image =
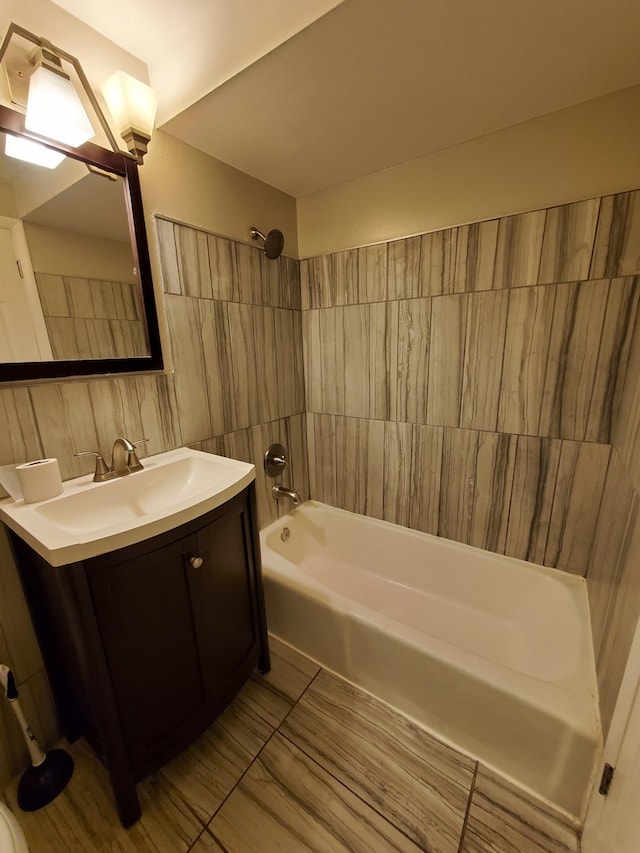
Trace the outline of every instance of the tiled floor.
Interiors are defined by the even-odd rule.
[[[77,767],[68,789],[45,809],[29,815],[18,811],[12,787],[5,797],[22,825],[33,853],[121,851],[258,853],[312,851],[433,851],[439,853],[554,853],[578,851],[575,829],[542,804],[533,802],[469,758],[444,745],[383,704],[331,674],[276,640],[272,640],[272,671],[265,677],[254,675],[230,707],[187,751],[139,786],[143,815],[133,827],[125,831],[118,822],[104,769],[82,741],[71,748]]]

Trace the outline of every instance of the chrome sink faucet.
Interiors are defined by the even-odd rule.
[[[82,451],[73,454],[77,457],[91,455],[96,456],[96,464],[93,478],[93,482],[102,482],[110,480],[116,477],[121,477],[144,469],[136,453],[136,446],[148,442],[148,439],[143,439],[133,442],[124,437],[119,437],[113,442],[111,466],[107,465],[101,453],[94,451]]]

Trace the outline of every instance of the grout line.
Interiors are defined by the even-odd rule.
[[[464,840],[467,828],[468,822],[476,780],[479,767],[479,762],[476,762],[470,787],[468,801],[462,828],[458,850],[458,853],[463,853]]]
[[[311,680],[303,692],[293,704],[285,716],[273,730],[231,789],[209,818],[202,831],[208,828],[211,822],[222,808],[235,791],[254,764],[259,758],[275,734],[279,732],[280,727],[289,716],[308,689],[315,680],[321,670],[321,667]]]
[[[388,825],[394,828],[414,845],[419,845],[419,841],[407,833],[406,827],[399,825],[386,814],[378,808],[374,802],[370,801],[351,788],[347,782],[337,776],[326,766],[321,763],[306,751],[304,746],[294,740],[285,733],[279,730],[299,702],[318,677],[324,672],[332,673],[321,666],[320,668],[282,722],[278,728],[279,735],[317,767],[331,778],[342,788],[348,791],[369,809],[374,812]],[[463,826],[463,832],[470,806],[471,798],[479,763],[475,762],[474,772],[471,782],[470,789]],[[341,676],[336,676],[344,680]]]

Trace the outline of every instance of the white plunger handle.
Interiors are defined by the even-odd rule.
[[[10,669],[5,664],[0,664],[0,682],[3,686],[7,697],[18,721],[24,737],[31,759],[33,766],[38,766],[44,762],[46,756],[30,728],[23,714],[18,698],[18,693],[13,675]]]

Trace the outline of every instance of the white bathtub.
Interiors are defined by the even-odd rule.
[[[435,734],[580,818],[601,742],[596,681],[585,582],[581,578],[309,501],[261,532],[261,542],[268,622],[271,633],[405,713]],[[290,537],[282,542],[281,533],[286,526]]]

